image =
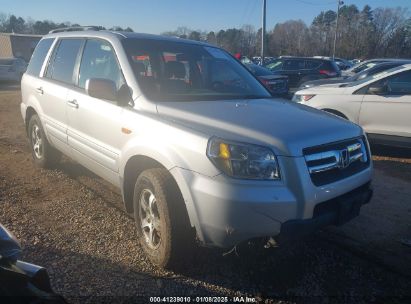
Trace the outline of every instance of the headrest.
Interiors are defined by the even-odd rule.
[[[133,69],[136,75],[140,76],[142,74],[140,73],[144,73],[146,72],[146,68],[144,64],[145,63],[139,62],[134,62],[133,67]]]
[[[186,73],[184,64],[180,62],[174,61],[169,61],[171,62],[167,62],[165,66],[165,73],[167,78],[172,78],[172,77],[181,79],[184,78],[185,78]]]

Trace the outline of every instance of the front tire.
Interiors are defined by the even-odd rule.
[[[160,168],[144,170],[137,179],[135,186],[133,202],[134,202],[134,215],[140,244],[146,255],[153,264],[162,268],[171,268],[182,265],[189,250],[192,246],[193,239],[190,235],[190,227],[187,214],[183,200],[179,190],[173,178],[167,170]]]
[[[28,127],[28,134],[33,160],[35,165],[40,168],[49,168],[56,164],[59,160],[61,156],[61,153],[51,146],[47,139],[42,125],[40,119],[35,113],[30,119]]]

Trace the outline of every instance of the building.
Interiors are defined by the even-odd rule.
[[[24,59],[28,62],[30,59],[35,47],[41,38],[41,35],[18,34],[10,33],[0,33],[0,58],[6,58],[19,57]]]

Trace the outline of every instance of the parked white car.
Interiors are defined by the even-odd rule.
[[[393,146],[411,147],[411,64],[406,64],[363,79],[352,83],[322,85],[299,91],[294,94],[293,101],[308,105],[315,108],[324,110],[349,120],[362,126],[371,141],[375,143]]]
[[[20,58],[0,58],[0,81],[20,81],[22,76],[26,70],[27,66],[27,64],[24,59]]]

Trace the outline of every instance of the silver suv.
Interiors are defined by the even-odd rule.
[[[168,267],[184,260],[183,256],[196,240],[205,246],[230,247],[250,239],[263,238],[278,242],[292,240],[323,226],[341,224],[358,215],[361,205],[368,202],[372,194],[370,187],[372,167],[367,139],[359,126],[337,117],[306,106],[272,98],[266,88],[240,63],[224,50],[204,43],[174,38],[143,34],[112,32],[88,28],[82,31],[61,30],[43,37],[36,48],[22,82],[21,112],[26,126],[35,165],[46,168],[56,162],[62,152],[121,189],[126,211],[134,216],[141,246],[152,262],[162,267]]]

